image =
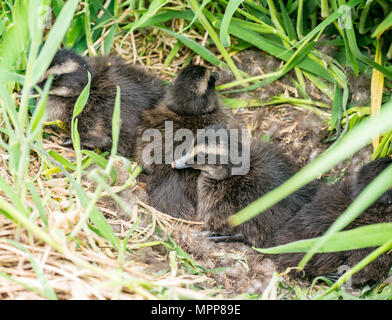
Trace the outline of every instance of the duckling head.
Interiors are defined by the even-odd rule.
[[[43,88],[47,79],[51,75],[53,75],[53,79],[46,105],[47,117],[47,121],[61,120],[67,126],[69,125],[72,117],[73,108],[77,98],[88,83],[88,70],[91,74],[92,72],[85,59],[73,51],[65,49],[60,49],[54,57],[49,67],[42,77],[37,85],[41,88]]]
[[[64,49],[60,49],[54,57],[49,67],[38,84],[41,88],[44,86],[46,80],[50,75],[54,75],[49,95],[64,97],[78,97],[87,84],[88,80],[88,71],[91,72],[84,58],[80,56],[76,53],[70,50]]]
[[[224,124],[217,124],[208,126],[201,130],[199,130],[193,146],[189,152],[172,162],[171,167],[177,169],[181,169],[190,168],[201,171],[201,175],[205,176],[214,180],[223,180],[232,175],[231,169],[235,166],[232,161],[230,151],[233,148],[239,149],[241,147],[237,140],[230,136],[228,129]]]
[[[215,83],[219,78],[218,73],[212,72],[204,67],[196,65],[190,65],[181,70],[181,71],[174,81],[172,86],[168,90],[165,100],[167,106],[173,111],[182,115],[199,115],[212,112],[218,108],[218,98],[215,89]]]
[[[369,184],[385,169],[392,163],[392,159],[388,157],[384,157],[386,158],[381,158],[370,162],[361,168],[358,174],[354,183],[353,190],[353,198],[355,199],[363,190]],[[376,205],[388,206],[392,204],[392,188],[387,191],[376,201]]]

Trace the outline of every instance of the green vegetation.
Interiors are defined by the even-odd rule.
[[[233,81],[217,86],[226,104],[232,108],[287,104],[313,111],[329,121],[329,142],[333,142],[331,147],[287,182],[255,202],[231,218],[234,224],[238,224],[261,212],[372,142],[374,150],[373,159],[392,154],[392,66],[390,62],[392,55],[392,3],[384,0],[265,0],[171,1],[117,0],[107,1],[83,0],[0,1],[0,148],[2,157],[0,183],[0,212],[4,227],[13,221],[12,227],[0,239],[1,247],[17,253],[28,262],[32,274],[29,281],[0,262],[0,276],[34,294],[49,299],[73,297],[72,290],[48,280],[48,272],[59,272],[61,260],[67,277],[86,288],[85,298],[118,298],[124,294],[128,298],[140,297],[149,299],[196,298],[222,297],[219,288],[201,290],[196,284],[212,271],[202,268],[171,239],[167,240],[165,229],[174,221],[141,203],[134,210],[117,195],[133,185],[142,168],[117,155],[116,142],[108,155],[81,149],[77,127],[77,117],[86,103],[89,93],[89,83],[75,105],[71,132],[73,140],[74,161],[67,160],[62,150],[44,140],[49,133],[45,127],[45,105],[52,78],[48,79],[43,91],[35,86],[49,65],[59,46],[71,48],[81,54],[108,54],[112,51],[156,69],[167,81],[174,76],[177,70],[199,55],[209,65],[232,70]],[[287,251],[308,252],[301,263],[301,267],[317,252],[379,246],[374,252],[352,269],[354,273],[392,247],[392,224],[376,225],[350,231],[340,231],[392,185],[392,169],[388,168],[369,185],[323,237],[259,251],[271,253]],[[273,278],[263,297],[271,297],[270,292],[279,292],[281,298],[300,298],[352,299],[357,298],[340,287],[348,278],[346,274],[335,284],[320,287],[314,283],[308,288],[285,284],[277,277]],[[154,276],[142,275],[128,258],[136,249],[164,246],[168,252],[169,267]],[[252,47],[282,61],[281,67],[269,73],[250,76],[235,64],[235,55]],[[257,89],[284,77],[288,78],[299,93],[298,97],[274,97],[266,102],[254,97],[246,99],[228,94],[246,92],[251,94]],[[359,105],[349,100],[351,89],[349,79],[360,74],[371,77],[369,105]],[[114,232],[112,220],[105,218],[110,210],[102,205],[103,197],[109,197],[132,218],[124,232]],[[391,285],[385,287],[365,288],[358,298],[366,299],[392,299],[392,289]],[[120,90],[118,90],[113,121],[113,141],[118,141],[119,105]],[[324,102],[310,98],[309,82],[319,89],[328,99]],[[119,173],[116,163],[122,163],[128,173],[124,183],[115,185]],[[334,46],[334,54],[324,53],[321,46]],[[30,94],[33,87],[40,93],[36,103]],[[60,212],[62,224],[56,223],[55,218]],[[71,275],[85,269],[85,275]],[[47,258],[37,259],[44,251]],[[36,296],[23,293],[27,298]]]

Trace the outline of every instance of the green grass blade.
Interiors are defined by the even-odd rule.
[[[331,130],[333,130],[340,121],[341,115],[341,107],[343,99],[342,93],[339,87],[337,86],[335,86],[335,92],[334,96],[332,109],[331,126]]]
[[[199,12],[199,4],[197,0],[188,0],[189,3],[194,13],[198,13],[197,17],[214,42],[217,48],[221,53],[227,64],[238,81],[242,79],[241,72],[237,68],[228,52],[227,52],[225,48],[220,41],[219,37],[215,30],[207,18],[204,14],[205,10],[202,10],[202,12]]]
[[[82,159],[80,149],[80,137],[78,131],[78,121],[77,117],[83,110],[88,100],[90,92],[91,79],[91,75],[88,71],[88,82],[87,84],[78,98],[75,104],[73,112],[71,130],[71,134],[73,145],[76,155],[76,171],[77,181],[80,182],[81,178],[81,171]]]
[[[25,79],[24,75],[20,74],[4,69],[0,69],[0,80],[5,81],[14,81],[23,84]]]
[[[72,19],[77,6],[79,2],[78,0],[68,0],[65,4],[59,15],[56,20],[48,35],[45,43],[39,55],[34,64],[33,71],[33,78],[32,82],[36,83],[44,73],[49,66],[63,39],[63,38]]]
[[[121,123],[120,116],[121,110],[120,106],[121,100],[121,95],[120,88],[121,87],[117,86],[116,91],[116,95],[115,102],[112,119],[112,143],[111,156],[114,157],[117,153],[119,139]]]
[[[285,5],[282,0],[278,0],[282,16],[283,20],[283,25],[284,23],[285,30],[290,40],[295,40],[296,36],[294,27],[287,11]]]
[[[53,150],[49,150],[48,153],[51,157],[63,165],[65,169],[74,171],[76,170],[76,166],[55,151]]]
[[[116,24],[114,24],[110,29],[109,33],[108,34],[105,38],[104,43],[104,51],[105,55],[109,55],[111,50],[112,46],[116,33],[118,25]]]
[[[103,169],[105,169],[108,164],[108,160],[92,151],[88,150],[81,150],[81,152],[89,157],[97,164]],[[111,180],[111,184],[114,185],[117,179],[117,174],[115,169],[113,168],[111,168],[110,173]]]
[[[392,27],[392,12],[390,12],[388,16],[381,22],[376,29],[372,34],[371,37],[376,38],[374,37],[378,37],[387,30]]]
[[[47,227],[48,225],[48,221],[46,213],[40,197],[35,188],[33,184],[30,181],[27,183],[29,191],[32,197],[34,203],[37,209],[42,220]]]
[[[253,31],[244,29],[234,20],[232,20],[229,27],[229,32],[235,36],[243,40],[248,42],[262,50],[263,50],[280,59],[287,61],[291,58],[293,52],[284,48],[280,46],[268,39]],[[315,74],[326,79],[331,82],[335,82],[332,76],[322,67],[314,61],[307,57],[306,57],[296,65],[300,68]],[[219,17],[217,21],[217,26],[220,27],[220,21]]]
[[[138,26],[140,27],[138,28],[144,28],[153,25],[158,25],[158,24],[166,22],[173,19],[183,19],[191,21],[195,16],[192,11],[193,10],[185,10],[181,11],[168,11],[157,14],[151,17]],[[132,22],[122,28],[123,29],[131,29],[135,23],[136,22]]]
[[[57,300],[57,297],[54,291],[49,285],[47,280],[42,270],[36,261],[31,253],[19,243],[15,241],[8,239],[7,238],[7,242],[8,242],[20,250],[24,252],[28,255],[31,265],[40,283],[43,290],[43,296],[51,300]]]
[[[220,60],[210,51],[193,40],[183,35],[178,34],[166,28],[162,27],[157,28],[177,38],[180,41],[186,46],[188,47],[199,55],[204,59],[214,65],[218,67],[222,67],[227,66],[225,63]]]
[[[145,23],[157,13],[157,11],[167,3],[170,1],[162,0],[153,0],[149,6],[149,7],[146,13],[131,26],[130,32],[131,32],[143,25]]]
[[[230,0],[226,8],[225,13],[223,17],[222,22],[220,29],[220,39],[223,46],[228,47],[231,45],[230,37],[228,33],[228,31],[229,25],[233,15],[243,0]]]
[[[46,117],[44,113],[50,87],[51,87],[53,76],[50,76],[47,80],[45,84],[43,92],[39,101],[35,108],[34,112],[30,120],[28,128],[28,134],[29,138],[31,141],[35,139],[37,135],[37,133],[40,133],[44,122]]]
[[[106,239],[118,250],[122,247],[119,239],[114,233],[111,227],[101,212],[94,206],[90,216],[91,220],[102,236],[102,237]],[[69,180],[76,192],[79,200],[84,208],[87,209],[90,201],[91,201],[81,186],[69,173],[61,164],[52,158],[50,156],[45,150],[37,145],[33,146],[45,159],[47,162],[54,163]]]
[[[324,297],[335,290],[344,283],[355,273],[362,269],[371,262],[377,258],[377,257],[386,252],[392,248],[392,240],[390,240],[372,252],[358,263],[351,269],[344,273],[334,284],[331,288],[327,290],[322,294],[320,296],[316,297],[316,299],[320,299]]]
[[[370,247],[374,247],[382,245],[387,242],[392,238],[392,223],[380,223],[356,228],[345,231],[338,232],[331,236],[327,242],[318,247],[315,253],[335,252],[359,249]],[[310,239],[301,240],[278,246],[270,248],[253,248],[258,252],[266,254],[295,253],[298,252],[308,252],[311,248],[315,246],[322,237],[318,237]]]

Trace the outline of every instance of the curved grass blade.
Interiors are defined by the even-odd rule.
[[[211,2],[211,0],[203,0],[203,1],[198,10],[196,14],[194,14],[192,19],[189,24],[185,28],[181,30],[181,33],[183,33],[193,25],[197,19],[199,14],[204,8],[207,4]]]
[[[108,160],[94,152],[89,150],[81,150],[81,153],[86,155],[89,157],[97,164],[103,169],[105,169],[108,164]],[[117,179],[117,174],[115,169],[113,168],[111,168],[110,173],[111,180],[111,184],[114,185]]]
[[[360,60],[369,66],[384,74],[384,75],[390,79],[392,79],[392,71],[384,67],[362,54],[358,47],[356,40],[355,32],[350,18],[347,23],[348,23],[348,25],[344,30],[344,31],[347,36],[348,43],[350,51],[351,51],[355,58],[359,59]]]
[[[81,171],[82,159],[80,149],[80,138],[77,127],[78,127],[78,121],[77,117],[82,111],[88,100],[90,92],[91,79],[91,75],[88,71],[88,82],[87,84],[78,98],[75,104],[73,112],[71,128],[71,134],[73,145],[74,150],[76,154],[76,171],[77,181],[80,182],[81,180]]]
[[[239,6],[243,1],[244,0],[230,0],[226,7],[225,13],[223,17],[220,29],[220,39],[223,46],[228,47],[231,45],[230,37],[228,33],[228,31],[229,25],[233,15]]]
[[[147,12],[139,19],[133,24],[129,32],[133,32],[133,31],[141,26],[145,23],[157,13],[157,11],[167,3],[170,1],[162,0],[153,0],[149,6]]]
[[[53,78],[53,76],[49,76],[45,84],[44,89],[41,95],[41,97],[38,103],[30,120],[27,132],[28,132],[28,139],[32,141],[37,137],[37,134],[41,132],[43,123],[44,123],[46,119],[46,115],[44,114],[45,110],[45,106],[48,98],[49,90],[51,86]]]
[[[72,19],[77,6],[79,2],[78,0],[68,0],[65,4],[63,8],[57,18],[47,37],[46,41],[38,57],[34,62],[32,83],[36,83],[41,77],[49,66],[57,50],[63,39],[69,25]]]
[[[376,69],[373,69],[371,81],[371,89],[370,87],[371,95],[371,114],[372,116],[379,112],[381,108],[384,84],[384,75]],[[374,58],[375,62],[381,65],[382,64],[381,43],[381,39],[377,38],[376,52]],[[372,141],[373,150],[376,150],[379,144],[379,137],[374,137]]]
[[[381,22],[371,36],[371,37],[375,38],[376,36],[377,38],[379,37],[387,30],[392,27],[392,12],[390,12],[388,16]]]
[[[182,11],[168,11],[157,14],[151,17],[140,25],[139,24],[139,28],[144,28],[153,25],[155,25],[166,22],[175,18],[179,19],[183,19],[191,21],[194,17],[195,16],[192,11],[193,10],[184,10]],[[124,29],[128,29],[132,28],[135,23],[136,22],[133,22],[121,28]]]
[[[178,34],[166,28],[162,27],[156,27],[159,29],[175,37],[185,45],[202,57],[204,59],[214,65],[218,67],[224,67],[228,65],[226,64],[219,59],[210,51],[193,40],[186,37],[186,36]]]
[[[382,245],[389,241],[392,237],[392,223],[380,223],[356,228],[345,231],[338,232],[331,236],[329,240],[318,248],[315,253],[335,252],[360,249],[370,247],[374,247]],[[264,254],[277,254],[286,253],[307,252],[322,238],[320,237],[309,239],[301,240],[278,246],[270,248],[253,248],[257,251]]]
[[[39,227],[28,217],[28,213],[25,209],[21,210],[17,209],[11,205],[6,201],[0,197],[0,212],[23,226],[29,231],[31,232],[42,240],[46,242],[54,248],[60,252],[63,252],[61,245],[56,241],[46,232]]]
[[[348,271],[335,282],[333,286],[318,297],[315,299],[320,299],[324,297],[335,290],[344,283],[355,273],[362,269],[372,261],[376,259],[377,257],[386,252],[392,248],[392,240],[390,240],[372,252],[358,263],[350,270]]]
[[[241,72],[237,68],[228,52],[227,52],[225,48],[220,41],[219,37],[207,18],[203,13],[204,11],[198,13],[198,19],[203,26],[209,34],[211,38],[214,42],[217,48],[220,52],[225,60],[228,66],[238,81],[242,79]],[[197,0],[188,0],[190,5],[192,9],[195,14],[199,11],[199,4]]]
[[[63,165],[65,169],[74,171],[76,170],[76,166],[55,151],[53,150],[49,150],[48,153],[51,157]]]
[[[229,32],[235,36],[261,49],[282,60],[287,61],[292,57],[293,51],[284,48],[280,46],[268,39],[253,31],[244,29],[234,20],[232,20],[229,27]],[[308,57],[304,57],[296,66],[322,77],[327,80],[334,83],[335,81],[333,77],[329,74],[327,70],[316,62],[312,60]],[[221,20],[218,16],[216,26],[220,27]]]
[[[113,111],[112,122],[112,143],[111,156],[113,157],[117,154],[118,144],[120,132],[121,123],[120,116],[121,110],[120,106],[121,100],[121,95],[120,88],[118,85],[116,88],[116,94],[115,103]]]
[[[99,231],[103,238],[107,239],[113,246],[115,248],[118,250],[122,247],[119,239],[114,233],[111,227],[101,212],[94,206],[90,215],[90,218],[92,222]],[[64,175],[68,178],[73,187],[76,191],[78,198],[85,209],[88,207],[91,200],[81,186],[72,176],[62,165],[62,164],[51,158],[49,154],[42,148],[37,145],[34,145],[34,149],[41,154],[41,156],[45,158],[46,161],[52,163],[59,168]],[[1,204],[1,198],[0,200],[0,206]]]
[[[34,184],[29,181],[27,184],[29,191],[32,197],[34,203],[38,211],[41,218],[45,225],[46,226],[48,226],[48,221],[47,216],[40,197],[35,188]]]
[[[42,270],[36,261],[31,253],[19,243],[10,239],[6,239],[7,241],[15,247],[24,252],[28,255],[31,265],[38,279],[39,280],[43,290],[42,295],[43,293],[43,296],[51,300],[57,300],[57,297],[54,291],[49,285],[47,280]]]

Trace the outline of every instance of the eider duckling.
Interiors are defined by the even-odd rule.
[[[318,192],[313,201],[304,206],[300,211],[283,225],[276,233],[271,242],[271,247],[299,240],[322,236],[336,219],[341,215],[367,185],[392,162],[391,158],[383,158],[371,162],[362,167],[354,181],[346,179],[333,185],[324,185]],[[376,248],[365,248],[354,250],[315,254],[304,268],[305,274],[311,277],[323,275],[333,278],[342,274],[340,267],[352,267]],[[378,200],[345,228],[346,230],[377,223],[392,222],[392,191],[388,190]],[[352,284],[356,286],[381,280],[387,276],[392,264],[392,254],[383,254],[374,260],[363,269],[353,275]],[[288,253],[286,254],[270,255],[270,258],[277,262],[279,268],[283,270],[289,267],[296,267],[305,253]],[[292,270],[291,275],[302,275]]]
[[[141,164],[147,174],[146,181],[146,189],[149,199],[149,204],[155,208],[167,214],[177,217],[192,219],[195,214],[197,202],[196,182],[200,172],[192,169],[182,170],[174,170],[171,166],[176,148],[183,143],[181,138],[176,139],[177,134],[185,131],[194,135],[197,130],[209,125],[222,122],[231,128],[240,128],[244,127],[241,119],[237,117],[221,103],[215,90],[215,83],[218,78],[218,74],[210,71],[204,67],[195,65],[190,65],[182,69],[168,90],[164,100],[153,109],[142,111],[140,124],[138,128],[138,140],[136,154],[137,161]],[[152,162],[147,160],[144,152],[152,147],[157,155],[162,155],[162,159]],[[147,135],[152,132],[157,133],[159,137],[153,139]]]
[[[121,102],[121,123],[118,152],[125,157],[133,157],[133,144],[135,140],[136,130],[141,110],[152,108],[164,95],[165,89],[161,80],[154,76],[149,74],[140,67],[129,65],[122,58],[114,56],[99,56],[88,58],[83,58],[73,51],[61,48],[56,54],[51,64],[38,85],[42,88],[49,75],[53,73],[54,77],[46,106],[48,121],[60,120],[70,127],[74,106],[76,101],[88,82],[88,71],[91,75],[91,81],[89,98],[82,112],[78,117],[78,128],[83,146],[90,148],[99,148],[106,150],[111,148],[112,140],[112,117],[116,94],[116,86],[120,86]]]
[[[197,215],[200,220],[206,222],[208,229],[221,235],[240,234],[250,244],[258,247],[267,245],[271,237],[285,221],[290,218],[307,203],[311,201],[317,191],[317,182],[311,183],[250,220],[236,227],[232,227],[228,224],[227,219],[257,199],[280,185],[292,176],[298,169],[296,165],[286,157],[279,148],[269,143],[265,143],[254,138],[248,140],[249,147],[245,148],[242,139],[237,139],[235,135],[231,136],[226,126],[219,124],[206,127],[216,138],[216,149],[211,144],[210,138],[214,143],[214,137],[208,134],[208,143],[200,134],[196,140],[194,147],[187,155],[175,160],[172,164],[173,168],[181,169],[186,168],[191,168],[200,172],[197,182],[194,187],[197,191],[198,198],[197,205]],[[233,169],[241,167],[246,161],[239,162],[235,157],[237,150],[242,150],[242,157],[249,157],[249,169],[238,174]]]

